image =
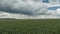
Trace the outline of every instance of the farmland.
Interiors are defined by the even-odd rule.
[[[21,20],[13,19],[0,19],[0,34],[60,34],[60,19],[19,19]]]

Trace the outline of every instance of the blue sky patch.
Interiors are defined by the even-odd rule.
[[[49,3],[49,0],[44,0],[41,2],[45,3]]]
[[[59,8],[60,8],[60,6],[55,6],[57,7],[49,7],[48,10],[55,10]]]

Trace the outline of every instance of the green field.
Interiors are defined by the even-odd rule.
[[[24,19],[20,20],[10,19],[0,19],[0,34],[60,34],[60,20],[58,19],[49,19],[51,20],[47,19],[35,19],[37,20],[33,19],[28,20],[30,19],[28,19],[24,20],[26,19],[22,20]]]

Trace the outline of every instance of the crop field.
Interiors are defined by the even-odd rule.
[[[0,34],[60,34],[60,19],[23,19],[19,20],[15,19],[0,19]]]

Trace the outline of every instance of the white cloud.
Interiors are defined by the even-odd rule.
[[[57,8],[56,13],[60,15],[60,9],[58,9]]]
[[[54,14],[54,11],[51,10],[46,13],[52,13],[49,15],[42,15],[34,16],[30,16],[22,14],[15,14],[11,13],[3,12],[0,11],[0,18],[9,18],[20,19],[54,19],[58,18],[56,19],[60,18],[60,17],[57,16],[55,12]]]
[[[53,6],[60,6],[60,4],[57,4],[57,5],[56,4],[50,4],[50,3],[41,3],[40,0],[36,0],[36,1],[35,0],[25,0],[24,2],[23,0],[0,0],[0,7],[1,7],[0,10],[1,10],[1,8],[4,10],[0,11],[0,18],[16,18],[16,19],[40,19],[43,18],[43,19],[46,19],[46,18],[59,18],[59,16],[58,15],[60,15],[60,10],[58,9],[56,11],[55,10],[53,11],[53,10],[47,10],[48,7],[53,7]],[[9,13],[9,10],[10,12],[18,12],[18,14],[15,13]],[[31,15],[32,13],[33,15]],[[12,9],[12,10],[9,9]],[[12,11],[12,10],[14,10]],[[8,7],[8,8],[7,7]],[[24,13],[23,13],[24,12]],[[30,14],[30,15],[29,15]],[[31,16],[30,15],[31,15]]]
[[[12,10],[18,10],[14,12],[18,12],[18,13],[20,12],[20,13],[23,13],[23,12],[27,14],[32,13],[35,15],[45,12],[47,6],[44,5],[44,4],[42,4],[39,2],[40,0],[25,0],[24,2],[23,0],[2,0],[2,1],[0,1],[0,5],[1,5],[1,7],[7,11],[8,10],[8,13],[10,11],[11,8]],[[44,9],[42,10],[42,9]],[[8,7],[8,8],[7,7]],[[8,9],[9,9],[9,10]],[[13,11],[12,11],[13,12]]]

